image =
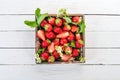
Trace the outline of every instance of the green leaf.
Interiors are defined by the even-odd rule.
[[[72,41],[70,44],[71,47],[75,47],[75,41]]]
[[[70,17],[63,17],[63,20],[64,18],[67,23],[72,23],[72,19],[71,21]]]
[[[36,54],[40,54],[45,51],[45,48],[40,48],[37,52]]]
[[[35,11],[35,17],[38,19],[40,16],[40,9],[38,7]]]
[[[39,26],[38,25],[37,26],[36,21],[31,21],[25,20],[24,23],[32,28]]]
[[[82,20],[79,24],[78,22],[79,30],[77,33],[84,33],[86,25],[85,24],[84,20]]]
[[[85,62],[85,57],[80,57],[80,62],[83,63]]]
[[[60,9],[57,15],[57,17],[62,17],[65,16],[63,17],[67,16],[66,9],[62,8],[63,9]]]
[[[37,24],[39,24],[49,15],[46,13],[42,14],[41,14],[39,18],[37,20]]]

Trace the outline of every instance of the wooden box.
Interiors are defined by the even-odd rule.
[[[65,62],[60,60],[58,60],[52,63],[59,63],[57,64],[64,63],[85,63],[85,30],[84,33],[80,33],[82,37],[83,42],[84,44],[82,48],[80,48],[80,55],[81,59],[79,60],[69,61]],[[37,35],[35,35],[35,46],[36,44],[35,50],[35,54],[36,54],[41,44],[40,40],[37,38]],[[83,14],[70,14],[68,15],[72,17],[73,16],[78,16],[84,21],[85,21],[84,16]],[[41,63],[41,61],[38,60],[40,59],[37,59],[38,55],[36,55],[37,57],[35,57],[35,60],[37,64],[40,63]],[[49,16],[53,16],[54,17],[55,16],[56,18],[56,14],[49,14]],[[35,33],[37,33],[37,29],[38,29],[37,27]],[[49,63],[47,62],[42,62],[43,63]]]

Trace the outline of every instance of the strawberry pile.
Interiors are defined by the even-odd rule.
[[[40,10],[38,7],[36,11],[35,10],[35,14],[36,20],[34,21],[25,21],[25,24],[32,27],[37,27],[36,34],[37,37],[36,42],[36,62],[39,63],[46,62],[50,63],[57,62],[73,62],[77,61],[84,62],[83,50],[84,44],[83,37],[85,25],[84,21],[82,16],[68,16],[65,9],[63,9],[59,10],[59,12],[57,16],[51,16],[46,13],[44,14],[40,14]]]

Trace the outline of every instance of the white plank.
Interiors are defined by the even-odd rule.
[[[82,13],[97,14],[120,14],[120,7],[119,9],[120,5],[119,6],[120,2],[119,0],[110,0],[109,2],[106,0],[107,1],[103,0],[91,0],[93,1],[87,0],[68,0],[70,1],[66,0],[51,0],[53,1],[45,0],[36,0],[38,1],[30,0],[25,0],[27,1],[21,0],[13,0],[9,2],[7,1],[9,0],[0,0],[1,5],[0,6],[0,14],[27,14],[34,13],[34,11],[37,7],[41,8],[43,12],[56,13],[57,13],[58,9],[63,8],[69,9],[68,10],[68,12],[71,13]]]
[[[0,47],[34,47],[35,45],[35,33],[33,32],[0,32]]]
[[[1,31],[14,30],[35,30],[33,29],[32,29],[24,24],[24,20],[28,19],[29,20],[34,20],[34,16],[30,15],[24,15],[26,16],[20,15],[22,16],[14,15],[15,16],[8,15],[4,15],[6,16],[1,15],[0,17],[0,21],[1,25],[0,23],[0,29]]]
[[[120,31],[120,21],[119,23],[120,19],[120,16],[105,16],[91,15],[86,15],[85,17],[86,27],[86,31],[90,31],[97,32],[99,31],[104,32],[116,31]]]
[[[89,80],[87,79],[92,80],[120,80],[120,75],[119,77],[120,71],[120,66],[104,66],[94,65],[96,66],[88,65],[89,66],[76,64],[71,64],[63,65],[65,64],[60,65],[56,64],[58,65],[25,65],[27,66],[22,65],[20,66],[16,65],[12,66],[14,65],[8,66],[10,65],[6,66],[0,66],[0,76],[1,74],[0,79],[3,80],[11,80],[9,79],[16,80],[45,80],[64,80],[65,78],[69,80]],[[9,73],[11,74],[8,74]]]
[[[35,50],[33,49],[0,49],[0,56],[1,56],[0,60],[0,64],[35,64],[35,60],[34,56]]]
[[[120,36],[120,32],[86,32],[86,36],[85,34],[86,38],[85,39],[86,43],[86,47],[120,47],[120,39],[119,41],[120,37],[119,34]]]
[[[91,31],[89,32],[94,31],[94,32],[101,31],[103,32],[104,31],[110,32],[111,31],[120,31],[120,21],[119,23],[120,19],[120,16],[106,16],[90,15],[85,15],[85,20],[86,24],[87,28],[86,26],[86,31]],[[0,18],[0,23],[1,21],[0,27],[0,31],[3,31],[12,30],[10,31],[15,30],[33,30],[33,31],[35,30],[30,28],[24,24],[24,20],[28,19],[29,20],[34,20],[34,15],[11,15],[13,16],[9,15],[4,15],[6,16],[1,15]]]
[[[0,49],[0,56],[1,56],[0,60],[0,64],[35,64],[34,53],[35,55],[35,50],[33,49]],[[120,54],[120,50],[118,49],[86,49],[85,56],[86,54],[86,63],[84,64],[120,64],[120,57],[119,59]]]
[[[35,32],[0,32],[0,47],[35,47]],[[120,45],[120,39],[119,41],[120,35],[119,37],[120,33],[120,32],[86,32],[86,33],[85,37],[86,35],[85,41],[86,39],[86,47],[119,47]]]

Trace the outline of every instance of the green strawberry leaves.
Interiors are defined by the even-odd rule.
[[[40,54],[45,51],[45,48],[40,48],[36,53],[36,54]]]
[[[40,9],[38,7],[35,11],[35,17],[38,18],[40,17]]]
[[[37,27],[38,26],[36,22],[37,21],[31,21],[25,20],[24,23],[32,28]]]
[[[24,23],[32,28],[39,27],[40,23],[49,15],[47,13],[41,14],[40,13],[41,10],[38,8],[35,10],[35,19],[36,17],[35,21],[33,21],[25,20]]]
[[[40,25],[40,24],[48,15],[49,14],[46,13],[42,14],[38,17],[36,18],[37,20],[37,24]]]
[[[84,20],[82,18],[82,20],[79,24],[78,22],[79,30],[77,33],[84,33],[86,25],[85,24]]]

